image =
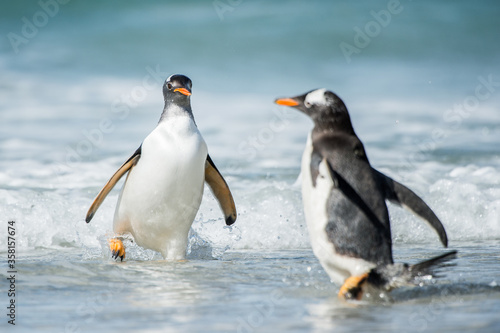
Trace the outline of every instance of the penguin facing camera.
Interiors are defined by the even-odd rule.
[[[238,216],[230,189],[209,155],[206,144],[196,125],[190,103],[192,81],[184,75],[172,75],[164,82],[163,91],[165,105],[157,126],[144,140],[140,146],[132,155],[116,172],[98,194],[87,213],[86,222],[89,223],[103,201],[122,176],[128,173],[116,206],[113,225],[114,232],[119,236],[130,234],[139,246],[160,252],[166,260],[179,260],[185,258],[189,231],[201,203],[205,182],[209,185],[220,205],[227,225],[233,224]],[[109,240],[109,244],[113,258],[125,258],[125,248],[121,239],[117,237]]]

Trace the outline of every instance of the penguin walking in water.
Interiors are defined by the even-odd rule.
[[[131,234],[139,246],[157,251],[167,260],[179,260],[185,258],[189,231],[200,205],[204,189],[204,181],[208,184],[220,204],[227,226],[235,222],[237,214],[233,198],[227,184],[207,152],[207,146],[196,125],[190,103],[192,81],[184,75],[172,75],[164,82],[163,91],[165,105],[158,124],[154,130],[146,137],[141,145],[110,179],[94,200],[85,218],[88,224],[105,198],[123,175],[128,174],[119,197],[114,216],[113,229],[117,235]],[[113,258],[125,258],[125,249],[120,237],[108,240]]]
[[[361,299],[363,292],[372,287],[388,291],[396,287],[409,284],[416,281],[419,276],[432,275],[449,260],[455,257],[455,250],[414,265],[394,263],[392,255],[392,244],[389,215],[386,204],[386,200],[406,207],[429,223],[436,231],[443,245],[447,247],[447,237],[444,227],[438,218],[424,201],[408,188],[371,167],[362,143],[354,131],[347,108],[341,99],[334,93],[325,89],[317,89],[296,97],[276,99],[275,103],[296,108],[312,118],[314,126],[308,138],[301,165],[302,179],[302,193],[305,216],[314,253],[332,280],[340,285],[339,297],[345,299]]]

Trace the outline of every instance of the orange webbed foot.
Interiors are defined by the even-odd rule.
[[[110,249],[112,253],[112,258],[116,260],[119,256],[122,262],[125,256],[125,248],[122,241],[120,239],[114,238],[113,239],[109,239],[108,242]]]
[[[368,277],[369,273],[365,273],[365,274],[357,276],[352,276],[346,279],[338,294],[339,298],[346,299],[353,299],[360,300],[362,296],[363,292],[362,288]]]

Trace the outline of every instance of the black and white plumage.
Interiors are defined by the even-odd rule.
[[[114,231],[117,235],[131,234],[138,245],[161,253],[165,259],[184,259],[186,250],[189,230],[201,203],[205,180],[208,184],[219,202],[225,216],[226,225],[230,225],[236,221],[236,208],[229,188],[208,154],[206,144],[195,123],[190,103],[192,81],[184,75],[172,75],[164,82],[163,91],[165,106],[157,127],[146,137],[141,145],[129,159],[116,172],[96,197],[87,214],[86,221],[89,222],[107,195],[122,176],[128,173],[116,206],[113,225]],[[109,243],[115,258],[119,256],[123,259],[124,253],[123,244],[118,239]]]
[[[303,204],[313,251],[332,280],[343,285],[339,295],[346,297],[360,297],[363,285],[366,281],[378,287],[389,289],[409,281],[416,276],[429,273],[454,255],[454,251],[430,260],[431,265],[411,266],[393,263],[390,223],[386,200],[406,207],[425,220],[436,230],[442,243],[446,247],[448,242],[445,230],[439,219],[424,201],[408,188],[372,168],[368,159],[363,145],[355,133],[346,107],[342,100],[332,92],[325,89],[317,89],[296,97],[276,99],[277,104],[294,107],[309,116],[314,122],[314,127],[308,138],[301,164]],[[414,267],[421,267],[418,272]]]

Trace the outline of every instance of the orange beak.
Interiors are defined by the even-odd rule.
[[[275,103],[279,105],[290,106],[296,106],[300,104],[295,100],[291,98],[282,98],[280,99],[275,100]]]
[[[191,95],[191,91],[190,93],[186,88],[178,88],[174,89],[174,92],[178,92],[177,91],[183,94],[184,95],[189,96]]]

